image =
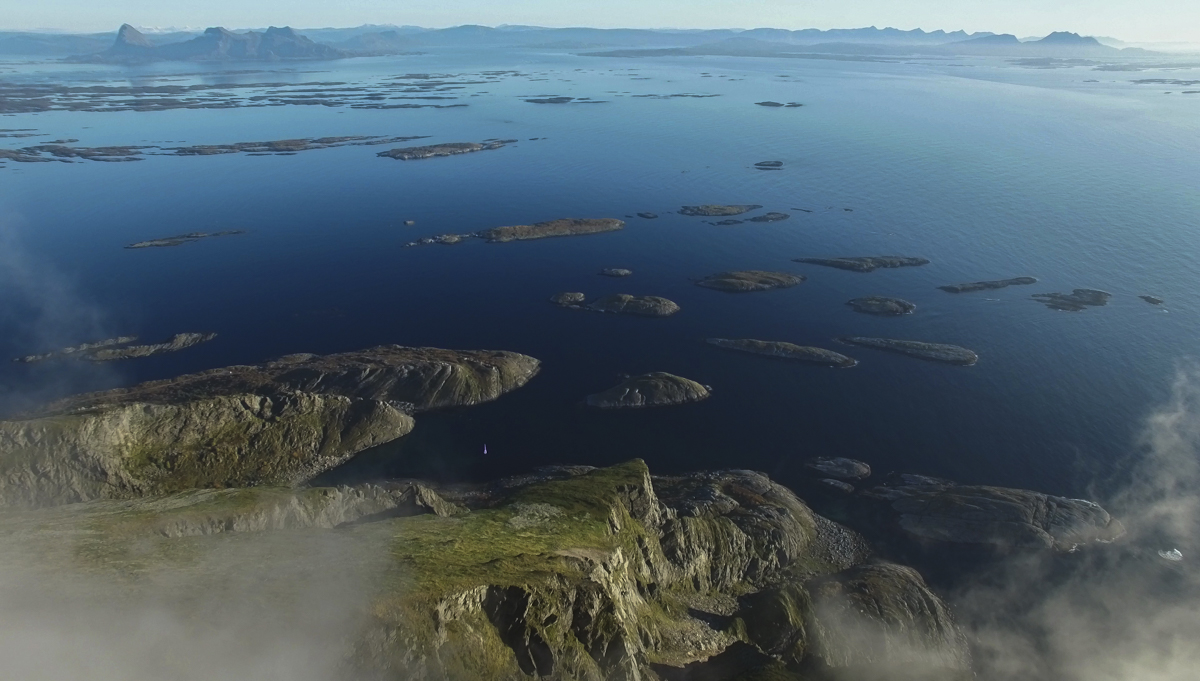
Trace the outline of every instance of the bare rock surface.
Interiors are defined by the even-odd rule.
[[[753,271],[732,271],[714,274],[697,281],[697,285],[709,288],[730,292],[749,292],[791,287],[804,282],[807,277],[787,273],[752,270]]]
[[[764,341],[752,339],[733,339],[711,338],[705,342],[716,347],[769,357],[815,363],[842,368],[849,368],[857,365],[857,361],[842,354],[821,348],[795,345],[791,343],[775,341]]]
[[[974,352],[960,346],[919,341],[861,337],[841,337],[836,340],[844,343],[902,354],[922,359],[964,366],[974,365],[978,360],[978,355]]]
[[[654,372],[627,379],[617,386],[603,392],[590,395],[585,399],[588,406],[604,409],[620,409],[665,406],[682,404],[704,400],[710,396],[709,390],[701,384],[685,378],[664,372]]]

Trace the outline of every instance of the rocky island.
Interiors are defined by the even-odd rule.
[[[875,296],[852,299],[846,303],[857,312],[882,316],[898,316],[911,314],[916,310],[916,305],[903,299]]]
[[[173,247],[197,241],[203,239],[243,234],[244,230],[227,230],[213,233],[205,233],[197,232],[139,242],[127,245],[125,249],[136,249],[166,247]]]
[[[1104,291],[1092,289],[1074,289],[1072,293],[1048,293],[1032,294],[1032,298],[1041,302],[1051,309],[1061,311],[1082,311],[1089,307],[1105,306],[1111,297],[1110,293]]]
[[[855,272],[868,273],[880,268],[894,268],[925,265],[930,263],[928,259],[916,257],[890,256],[875,256],[873,257],[819,258],[800,258],[793,261],[798,262],[836,268]]]
[[[665,317],[670,316],[680,311],[680,306],[671,300],[656,296],[636,296],[628,294],[616,294],[595,300],[584,308],[594,311],[653,317]]]
[[[985,290],[993,290],[1015,285],[1030,285],[1039,282],[1035,277],[1017,277],[1008,279],[999,280],[983,281],[953,285],[940,286],[939,289],[951,293],[960,293],[975,292]]]
[[[770,341],[763,341],[752,339],[733,339],[709,338],[706,343],[721,348],[776,358],[808,362],[843,368],[850,368],[859,364],[856,360],[836,352],[816,347],[801,346],[786,342]]]
[[[683,206],[679,213],[686,216],[701,217],[725,217],[738,215],[760,209],[764,206],[748,204],[740,205],[726,205],[708,204],[710,205],[687,206]]]
[[[564,236],[586,235],[621,230],[625,225],[624,221],[617,219],[571,219],[567,218],[526,225],[505,226],[482,231],[477,234],[490,242],[504,242]]]
[[[869,496],[887,501],[898,517],[900,527],[916,537],[945,542],[987,544],[1011,548],[1032,548],[1070,551],[1084,544],[1113,541],[1124,534],[1124,526],[1096,503],[1025,490],[998,487],[961,485],[950,481],[920,475],[900,474],[891,477],[883,484],[868,491]]]
[[[62,358],[82,359],[98,362],[144,357],[164,353],[178,351],[216,339],[217,333],[180,333],[161,343],[142,345],[131,345],[137,340],[137,336],[124,336],[70,347],[47,353],[16,358],[14,362],[31,363]]]
[[[860,337],[838,337],[838,341],[848,344],[893,352],[927,360],[965,366],[974,365],[978,360],[978,355],[972,351],[955,345],[931,343],[918,341]]]
[[[14,420],[0,421],[0,505],[38,505],[133,497],[195,489],[299,483],[335,466],[362,450],[407,434],[413,428],[413,412],[487,402],[527,383],[539,370],[539,360],[518,353],[382,346],[368,350],[329,356],[294,355],[261,365],[229,367],[65,399]]]
[[[378,153],[377,156],[391,158],[404,161],[444,157],[482,151],[499,149],[517,140],[503,140],[505,141],[450,143],[393,149]]]
[[[586,300],[586,295],[581,292],[561,292],[550,297],[550,302],[560,306],[576,308],[581,307]]]
[[[1149,295],[1139,295],[1138,297],[1144,301],[1152,305],[1162,305],[1165,301],[1161,298],[1155,296]]]
[[[603,409],[622,409],[667,406],[695,402],[707,399],[710,395],[709,388],[692,380],[664,372],[653,372],[627,379],[620,384],[606,391],[588,396],[585,401],[588,406]]]
[[[711,275],[697,281],[696,284],[703,287],[729,292],[749,292],[791,287],[802,283],[806,280],[805,276],[778,272],[760,271],[731,271]]]
[[[606,268],[599,271],[599,275],[616,278],[622,278],[630,276],[633,274],[632,270],[621,268]]]
[[[809,460],[805,463],[806,467],[830,477],[845,480],[861,480],[870,476],[872,471],[870,466],[864,462],[844,457],[818,457]]]
[[[790,214],[779,212],[769,212],[764,214],[749,218],[748,221],[758,223],[770,223],[783,221],[790,218]]]

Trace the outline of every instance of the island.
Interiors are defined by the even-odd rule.
[[[852,299],[846,303],[857,312],[882,316],[897,316],[910,314],[915,311],[916,305],[903,299],[877,296],[871,296]]]
[[[579,292],[560,292],[550,298],[550,302],[565,307],[572,307],[577,308],[583,305],[586,299],[585,293]]]
[[[125,246],[126,249],[136,249],[166,247],[174,247],[208,238],[220,237],[244,234],[244,230],[227,230],[213,233],[196,232],[174,236],[138,242]]]
[[[1155,296],[1149,295],[1139,295],[1138,297],[1148,303],[1152,305],[1161,305],[1165,302],[1164,299]]]
[[[764,341],[752,339],[733,339],[711,338],[705,342],[716,347],[769,357],[807,362],[842,368],[851,368],[859,364],[856,360],[839,353],[821,348],[795,345],[791,343],[775,341]]]
[[[774,170],[781,169],[785,164],[781,161],[764,161],[755,163],[753,167],[764,170]]]
[[[999,487],[963,485],[937,478],[910,474],[895,474],[883,484],[868,491],[868,496],[889,502],[901,528],[906,532],[921,539],[955,543],[989,544],[1007,548],[1051,549],[1068,552],[1086,544],[1111,542],[1125,534],[1124,526],[1095,502],[1065,498],[1032,491]]]
[[[709,205],[683,206],[679,213],[686,216],[701,217],[725,217],[743,214],[755,210],[761,209],[764,206],[751,204],[735,205],[727,205],[707,204]]]
[[[941,290],[952,293],[963,293],[999,289],[1015,285],[1030,285],[1039,282],[1035,277],[1017,277],[1008,279],[975,282],[943,286],[937,287]]]
[[[175,352],[208,342],[216,338],[217,333],[180,333],[161,343],[141,345],[128,345],[121,347],[108,347],[95,349],[89,352],[84,356],[91,361],[100,362],[145,357],[165,353]]]
[[[978,356],[975,352],[959,346],[918,341],[862,337],[840,337],[835,340],[848,344],[892,352],[927,360],[963,366],[973,366],[978,360]]]
[[[1105,306],[1111,297],[1110,293],[1094,289],[1074,289],[1072,293],[1046,293],[1032,294],[1032,298],[1041,302],[1051,309],[1061,311],[1068,311],[1075,312],[1082,311],[1089,307]]]
[[[805,466],[826,476],[843,480],[861,480],[870,476],[872,471],[870,466],[864,462],[844,457],[816,457],[806,461]]]
[[[812,264],[863,273],[868,273],[880,268],[894,268],[926,265],[930,263],[928,259],[917,257],[891,256],[874,256],[872,257],[815,258],[798,258],[793,261],[803,263]]]
[[[754,103],[760,107],[774,108],[797,108],[804,105],[800,103],[794,102],[783,103],[774,101],[762,101]]]
[[[707,387],[695,381],[665,372],[654,372],[629,378],[611,389],[588,396],[585,401],[588,406],[603,409],[624,409],[669,406],[701,401],[707,399],[711,393]]]
[[[500,351],[458,351],[397,346],[382,346],[361,351],[324,356],[292,355],[260,365],[231,366],[114,390],[71,397],[0,423],[0,505],[30,506],[80,502],[104,498],[130,498],[196,489],[299,484],[350,459],[363,450],[404,436],[413,428],[413,414],[432,409],[472,405],[490,401],[525,384],[538,373],[540,361],[526,355]]]
[[[671,300],[656,296],[638,296],[627,294],[616,294],[596,300],[587,305],[586,309],[594,311],[653,317],[668,317],[680,311],[680,306]]]
[[[478,233],[480,237],[492,242],[506,242],[564,236],[585,235],[621,230],[626,225],[624,221],[617,219],[558,219],[529,225],[517,225],[492,228]]]
[[[751,292],[796,286],[806,280],[804,276],[778,272],[760,271],[731,271],[711,275],[695,282],[698,286],[729,292]]]
[[[750,222],[763,223],[769,223],[783,221],[790,218],[790,214],[779,212],[769,212],[762,215],[752,217],[748,219]]]
[[[599,275],[616,278],[622,278],[630,276],[634,273],[632,270],[620,268],[606,268],[599,271]]]
[[[441,144],[393,149],[376,154],[380,157],[386,157],[404,161],[444,157],[489,150],[494,150],[502,148],[517,140],[503,140],[505,141],[447,143]]]

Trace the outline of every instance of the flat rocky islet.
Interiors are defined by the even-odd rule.
[[[716,347],[775,358],[808,362],[841,368],[850,368],[859,364],[856,360],[839,353],[821,348],[795,345],[791,343],[776,341],[764,341],[752,339],[733,339],[711,338],[705,342]]]
[[[1147,295],[1139,295],[1138,297],[1144,301],[1152,305],[1160,305],[1164,304],[1165,300],[1161,298],[1155,296]]]
[[[586,300],[586,295],[581,292],[562,292],[551,296],[550,301],[555,304],[566,307],[579,307],[583,305]]]
[[[625,225],[624,221],[617,219],[588,219],[564,218],[527,225],[518,225],[498,227],[472,233],[456,234],[445,234],[422,238],[405,244],[406,247],[434,244],[450,245],[477,238],[485,240],[490,243],[500,243],[556,237],[588,235],[621,230]]]
[[[217,333],[180,333],[161,343],[142,345],[131,345],[138,340],[136,336],[124,336],[74,346],[47,353],[16,358],[14,362],[31,363],[63,358],[81,359],[96,362],[100,362],[145,357],[165,353],[178,351],[216,339]]]
[[[342,136],[338,137],[300,138],[268,141],[177,147],[168,147],[157,145],[90,147],[67,146],[79,140],[57,140],[51,143],[15,149],[0,149],[0,159],[18,162],[35,162],[84,160],[106,162],[123,162],[143,160],[147,156],[207,156],[243,153],[256,156],[275,155],[293,155],[298,152],[349,146],[369,146],[391,144],[425,138],[422,136],[392,137],[383,136]]]
[[[592,311],[654,317],[668,317],[680,311],[680,306],[675,302],[665,298],[656,296],[638,296],[627,294],[615,294],[593,301],[584,308]]]
[[[705,386],[692,380],[664,372],[653,372],[629,378],[611,389],[588,396],[585,401],[588,406],[603,409],[621,409],[655,407],[677,405],[700,401],[710,397],[710,390]]]
[[[956,543],[990,544],[1005,547],[1051,549],[1069,552],[1082,545],[1099,542],[1110,542],[1124,535],[1124,527],[1099,505],[1089,501],[1059,497],[1032,491],[999,487],[961,485],[950,481],[919,475],[902,474],[893,476],[883,484],[866,492],[868,496],[886,500],[898,515],[900,528],[919,538]]]
[[[881,268],[893,268],[919,266],[930,264],[928,259],[917,257],[891,256],[874,256],[869,257],[815,258],[800,258],[793,260],[796,262],[824,266],[856,272],[869,273]]]
[[[786,213],[776,212],[769,212],[762,215],[755,216],[747,219],[749,222],[762,223],[770,223],[783,221],[788,219],[792,216]]]
[[[244,234],[244,230],[226,230],[221,232],[206,233],[197,232],[174,236],[138,242],[125,246],[126,249],[136,249],[178,246],[208,238],[230,236]]]
[[[637,216],[644,219],[656,219],[659,217],[656,213],[650,212],[638,212]]]
[[[500,141],[448,143],[413,147],[399,148],[377,153],[378,157],[386,157],[404,161],[425,159],[451,156],[503,148],[507,145],[517,142],[517,140],[504,140]]]
[[[1074,289],[1072,293],[1046,293],[1032,294],[1032,298],[1044,304],[1051,309],[1061,311],[1069,311],[1073,312],[1082,311],[1090,307],[1105,306],[1111,297],[1110,293],[1094,289]]]
[[[729,292],[750,292],[792,287],[804,282],[806,278],[802,275],[795,275],[787,273],[763,271],[731,271],[711,275],[695,282],[699,286]]]
[[[294,355],[261,365],[235,366],[68,398],[0,423],[0,505],[44,505],[107,498],[126,498],[203,488],[296,484],[342,463],[364,449],[401,437],[413,428],[413,413],[444,407],[465,406],[493,400],[529,381],[540,370],[537,359],[516,353],[382,346],[364,351],[325,356]]]
[[[762,101],[754,103],[760,107],[774,108],[797,108],[804,105],[800,103],[794,102],[783,103],[774,101]]]
[[[733,205],[724,205],[710,204],[708,205],[683,206],[679,213],[686,216],[701,217],[725,217],[739,215],[755,210],[761,209],[764,206],[751,204]]]
[[[764,161],[762,162],[758,162],[754,164],[754,168],[765,170],[772,170],[781,169],[785,164],[781,161]]]
[[[1017,277],[1008,279],[975,282],[943,286],[937,287],[941,290],[952,293],[964,293],[999,289],[1015,285],[1029,285],[1037,283],[1037,279],[1033,277]]]
[[[618,278],[622,278],[630,276],[634,273],[632,270],[621,268],[607,268],[600,270],[599,274],[603,276]]]
[[[828,477],[843,480],[861,480],[870,476],[872,471],[870,466],[864,462],[844,457],[819,457],[807,460],[805,466],[810,469],[819,472]]]
[[[857,312],[882,316],[898,316],[911,314],[916,310],[916,305],[903,299],[875,296],[871,296],[852,299],[846,303]]]
[[[840,337],[836,340],[847,344],[887,351],[927,360],[963,366],[971,366],[977,363],[978,355],[972,351],[959,346],[918,341],[862,337]]]

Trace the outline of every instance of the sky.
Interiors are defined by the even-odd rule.
[[[0,29],[19,30],[55,28],[73,31],[110,31],[125,23],[147,27],[208,27],[244,28],[288,25],[299,28],[340,27],[368,24],[389,24],[440,27],[465,24],[527,24],[545,26],[716,28],[849,28],[866,26],[981,31],[1037,37],[1061,29],[1088,35],[1113,37],[1132,42],[1200,42],[1200,0],[335,0],[107,0],[0,0]]]

